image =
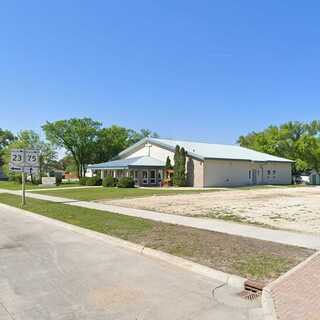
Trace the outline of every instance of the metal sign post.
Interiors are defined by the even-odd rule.
[[[26,203],[25,190],[25,173],[23,170],[22,175],[22,199],[21,204],[23,207]]]
[[[27,149],[28,150],[22,149],[13,149],[11,152],[11,160],[9,169],[13,172],[18,172],[22,174],[22,201],[21,203],[23,207],[26,203],[25,190],[26,174],[38,173],[39,169],[39,150]]]

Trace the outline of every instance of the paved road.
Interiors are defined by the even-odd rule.
[[[320,235],[314,234],[308,234],[282,230],[277,230],[265,228],[215,219],[189,217],[146,210],[130,208],[126,208],[113,205],[87,201],[81,201],[60,197],[59,197],[26,192],[28,197],[50,201],[64,203],[70,205],[83,207],[118,213],[147,219],[186,226],[195,228],[241,236],[284,244],[303,247],[318,250],[320,250]],[[21,191],[15,191],[0,189],[0,192],[5,192],[13,194],[21,194]]]
[[[247,309],[238,307],[231,307],[233,301],[227,301],[228,306],[212,298],[212,289],[219,285],[218,283],[171,265],[140,255],[135,252],[116,247],[92,236],[81,234],[54,223],[49,219],[39,219],[35,216],[21,213],[15,209],[0,207],[0,320],[45,320],[49,319],[60,320],[82,319],[99,320],[157,320],[192,319],[203,320],[248,319]]]

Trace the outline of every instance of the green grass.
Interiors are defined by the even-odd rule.
[[[13,182],[5,181],[0,181],[0,188],[11,190],[21,190],[22,186],[21,184]],[[26,185],[26,189],[30,190],[31,189],[38,189],[39,187],[38,185],[34,185],[30,183],[27,183]]]
[[[182,257],[218,270],[257,280],[270,281],[297,264],[313,253],[311,250],[242,237],[176,225],[169,224],[102,211],[35,199],[27,198],[27,203],[24,209],[44,216],[126,240],[148,247]],[[0,202],[15,207],[20,207],[21,200],[19,196],[2,193],[0,197]]]
[[[257,255],[253,256],[245,256],[235,263],[234,267],[239,273],[243,274],[247,274],[254,278],[259,279],[263,278],[267,275],[268,277],[275,278],[280,274],[281,274],[288,270],[290,266],[290,262],[287,258],[283,257],[274,256],[266,255]]]
[[[191,194],[203,192],[209,192],[220,191],[215,189],[209,190],[189,190],[163,189],[131,188],[109,188],[101,187],[103,188],[88,189],[60,190],[56,190],[40,191],[36,193],[39,193],[54,196],[58,196],[73,199],[81,200],[85,201],[100,200],[108,200],[130,198],[152,196],[164,195],[187,194]]]
[[[128,240],[128,235],[135,235],[145,231],[151,229],[153,225],[152,221],[112,213],[108,213],[97,210],[71,206],[63,204],[28,198],[27,199],[27,203],[23,208],[23,209],[65,222],[99,232],[108,234]],[[0,202],[16,207],[20,207],[21,198],[18,196],[6,194],[0,194]]]
[[[0,181],[0,189],[15,190],[21,190],[22,186],[21,184],[15,182],[7,181]],[[75,183],[65,183],[67,184],[62,184],[58,186],[54,186],[54,188],[74,187],[76,187],[80,186],[79,184]],[[26,183],[26,189],[28,190],[39,189],[44,188],[43,186],[35,185],[30,183]]]

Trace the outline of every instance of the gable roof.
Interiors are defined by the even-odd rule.
[[[235,145],[216,144],[197,142],[176,140],[153,138],[148,138],[143,139],[134,145],[121,152],[119,156],[124,156],[132,151],[138,147],[148,142],[168,149],[174,151],[177,145],[184,148],[190,156],[204,160],[205,159],[241,160],[260,162],[279,162],[290,163],[295,161],[271,155]]]
[[[124,159],[111,161],[103,163],[96,164],[90,165],[87,167],[90,169],[127,169],[131,167],[135,167],[139,166],[146,167],[164,167],[165,163],[159,160],[152,157],[146,156],[141,156],[139,157],[130,158]]]

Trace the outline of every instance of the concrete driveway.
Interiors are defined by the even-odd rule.
[[[195,319],[199,320],[248,319],[248,311],[244,308],[227,305],[212,298],[212,291],[219,283],[160,261],[149,258],[132,251],[119,248],[93,237],[78,233],[52,223],[49,219],[44,221],[12,209],[0,208],[0,320],[45,320],[49,319],[60,320],[78,319],[105,320],[119,319],[124,320],[152,320]]]

